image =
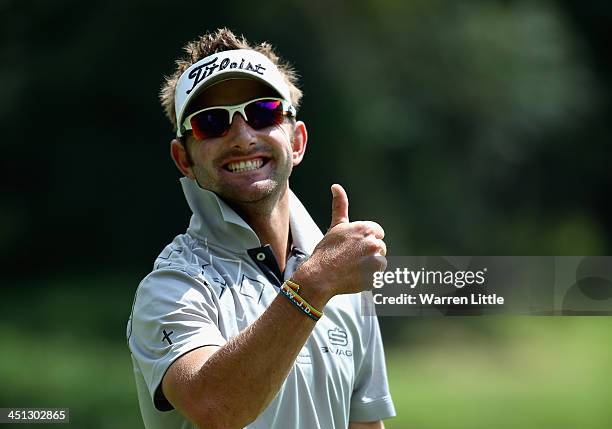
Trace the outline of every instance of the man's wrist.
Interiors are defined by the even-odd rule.
[[[310,305],[322,311],[326,304],[333,296],[331,289],[326,286],[325,283],[315,279],[304,270],[298,269],[291,278],[292,281],[300,286],[299,291],[299,295],[307,301]]]

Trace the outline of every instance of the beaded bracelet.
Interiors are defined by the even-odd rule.
[[[280,290],[283,295],[288,298],[290,302],[312,319],[316,322],[321,318],[322,312],[316,309],[300,296],[297,292],[301,287],[293,281],[289,280],[281,285]]]

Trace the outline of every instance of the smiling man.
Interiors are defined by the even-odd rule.
[[[281,61],[266,42],[254,47],[225,28],[205,35],[186,46],[187,56],[177,61],[177,69],[162,88],[161,101],[177,133],[171,144],[171,156],[182,174],[181,185],[193,214],[187,232],[176,237],[159,255],[150,274],[139,284],[127,330],[142,417],[147,428],[281,428],[368,429],[383,428],[382,420],[395,414],[387,383],[383,349],[376,317],[361,316],[360,293],[373,287],[363,274],[384,269],[386,249],[382,227],[372,222],[348,222],[348,198],[341,186],[333,184],[331,225],[324,237],[287,184],[293,168],[303,160],[308,138],[305,124],[295,118],[301,95],[293,69]]]

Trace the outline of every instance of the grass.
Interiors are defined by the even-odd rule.
[[[0,370],[0,378],[4,387],[0,392],[0,402],[3,407],[70,407],[70,423],[73,428],[135,428],[142,427],[127,347],[123,344],[115,344],[90,338],[79,338],[66,335],[61,336],[42,333],[38,335],[33,333],[24,334],[17,326],[3,326],[0,330],[0,338],[11,347],[4,347]],[[61,427],[66,425],[51,425]]]
[[[398,318],[393,326],[384,320],[389,382],[399,416],[386,422],[387,429],[488,428],[504,429],[509,428],[608,428],[612,426],[612,414],[609,404],[612,399],[612,344],[610,337],[612,318],[491,317],[470,319],[462,318],[428,319]],[[84,281],[77,279],[50,281],[43,284],[7,288],[0,306],[2,317],[0,332],[2,343],[0,362],[0,407],[69,407],[71,411],[71,427],[93,429],[142,427],[124,331],[137,278],[102,278]],[[37,299],[29,303],[35,287]]]
[[[418,343],[391,350],[388,357],[389,382],[398,410],[398,417],[387,422],[388,429],[413,428],[471,428],[539,428],[609,428],[612,424],[612,412],[609,406],[612,395],[612,388],[609,381],[612,376],[612,344],[610,340],[611,318],[558,318],[514,317],[501,319],[481,319],[476,322],[489,324],[489,334],[494,333],[493,337],[474,334],[461,319],[454,318],[430,321],[429,334]]]

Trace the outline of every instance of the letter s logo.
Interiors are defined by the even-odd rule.
[[[331,344],[339,346],[347,346],[348,344],[348,340],[347,333],[343,330],[337,327],[336,328],[332,330],[328,330],[328,337],[329,339]]]

